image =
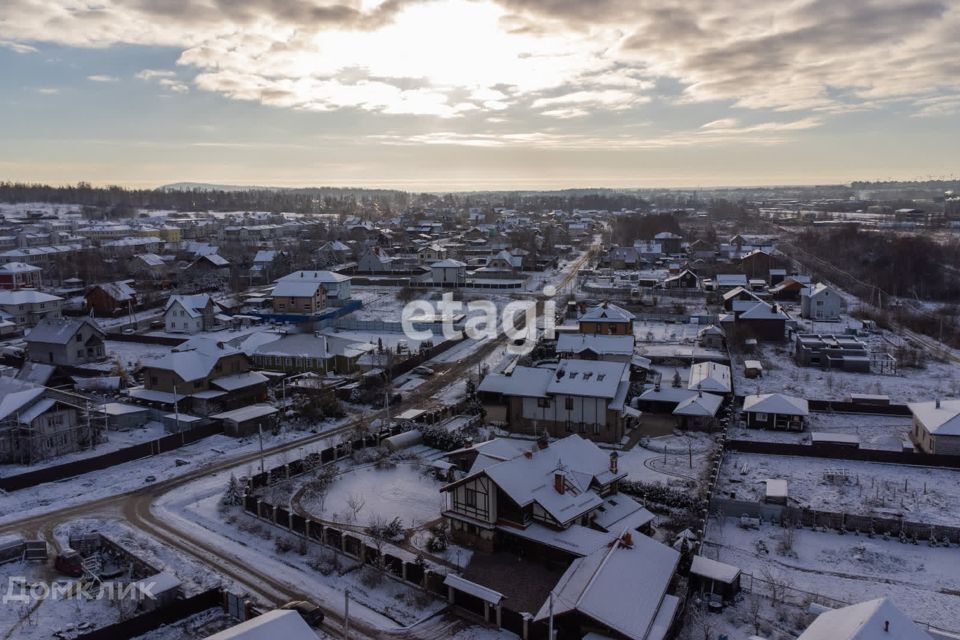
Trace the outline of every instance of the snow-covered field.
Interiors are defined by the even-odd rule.
[[[373,466],[360,467],[345,471],[331,485],[322,506],[317,501],[303,501],[304,508],[323,519],[338,522],[365,525],[374,517],[381,517],[388,521],[399,518],[407,528],[414,528],[437,519],[445,505],[444,495],[439,492],[443,484],[433,478],[428,469],[418,464],[402,463],[393,468],[380,469]],[[348,502],[353,498],[362,498],[363,506],[354,519]]]
[[[697,481],[702,475],[707,465],[707,455],[712,445],[712,439],[705,433],[692,433],[688,436],[666,436],[645,440],[648,449],[638,444],[628,451],[620,452],[619,463],[620,469],[628,472],[628,480],[679,486],[685,486],[691,481]]]
[[[801,529],[795,531],[791,552],[781,555],[777,548],[785,530],[773,525],[764,525],[758,530],[744,530],[737,527],[733,518],[726,518],[722,526],[712,519],[708,527],[705,555],[737,566],[754,578],[781,581],[788,587],[851,603],[887,596],[906,613],[917,621],[960,632],[960,599],[956,595],[960,589],[960,556],[955,548],[930,547],[925,544],[903,544],[898,541]],[[761,540],[769,552],[757,551]]]
[[[789,344],[780,345],[762,344],[758,352],[734,357],[733,371],[735,388],[738,394],[781,392],[811,399],[846,400],[852,393],[888,395],[893,403],[898,403],[960,396],[960,365],[929,361],[924,369],[901,368],[897,375],[827,371],[813,367],[801,367],[795,364]],[[745,379],[743,359],[759,359],[764,367],[763,377],[755,379]]]
[[[725,456],[717,488],[718,495],[749,501],[763,501],[765,494],[765,479],[787,478],[790,504],[825,511],[889,517],[899,514],[911,522],[960,526],[960,470],[817,458],[739,453],[733,452]]]
[[[807,417],[807,429],[803,432],[791,432],[731,427],[727,435],[732,439],[798,444],[810,441],[811,432],[854,435],[859,436],[862,448],[880,449],[898,451],[902,450],[902,443],[910,430],[912,422],[910,417],[872,415],[866,414],[812,413]]]

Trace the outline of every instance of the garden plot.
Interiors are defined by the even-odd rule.
[[[788,480],[789,505],[824,511],[882,517],[902,517],[908,521],[936,525],[960,526],[960,470],[805,457],[734,453],[725,456],[717,488],[717,497],[760,502],[765,498],[765,480],[779,478]]]
[[[634,322],[634,335],[638,343],[651,343],[656,344],[669,343],[696,344],[698,333],[704,326],[697,324],[672,324],[656,321],[641,321]]]
[[[960,397],[960,365],[929,360],[923,369],[900,368],[898,375],[888,375],[825,370],[814,367],[800,367],[794,362],[791,347],[785,344],[779,345],[762,344],[757,352],[735,356],[733,368],[735,388],[740,393],[767,393],[780,392],[809,399],[846,400],[852,394],[878,394],[890,396],[891,402],[898,403],[926,400],[936,397]],[[763,376],[755,379],[745,379],[743,359],[758,359],[763,365]],[[881,341],[874,335],[868,342],[871,348],[879,348]]]
[[[428,468],[414,463],[400,463],[393,467],[379,468],[375,465],[358,467],[345,471],[334,480],[322,501],[315,498],[303,501],[302,507],[318,518],[341,523],[366,525],[374,518],[381,518],[389,522],[398,517],[406,528],[417,528],[428,522],[438,519],[440,513],[445,507],[444,495],[439,492],[443,484],[435,479]]]
[[[654,483],[685,487],[691,482],[698,482],[707,466],[707,455],[712,445],[712,439],[706,434],[696,433],[689,436],[666,436],[644,440],[644,447],[639,444],[627,451],[620,452],[618,463],[620,470],[628,473],[627,481]]]
[[[745,574],[741,582],[747,587],[751,579],[771,581],[785,588],[824,596],[850,604],[887,596],[908,615],[920,622],[960,632],[960,599],[955,595],[960,588],[960,556],[955,548],[930,547],[925,543],[914,545],[881,538],[798,529],[792,532],[793,540],[784,548],[784,529],[773,525],[762,525],[757,531],[738,528],[736,519],[728,518],[721,524],[710,520],[704,555],[740,567]]]
[[[902,443],[907,437],[912,425],[911,418],[900,416],[888,416],[864,414],[816,413],[808,415],[806,431],[802,432],[775,431],[740,427],[731,427],[727,434],[731,439],[798,444],[809,442],[811,432],[852,435],[858,436],[863,448],[902,451]]]

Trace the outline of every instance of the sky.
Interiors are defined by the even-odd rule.
[[[545,189],[575,187],[651,187],[838,183],[861,179],[922,179],[960,175],[960,1],[951,0],[1,0],[0,17],[0,179],[60,184],[80,181],[147,188],[182,181],[248,185],[389,187],[417,190]]]

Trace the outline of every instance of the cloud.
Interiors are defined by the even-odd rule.
[[[177,79],[177,73],[171,70],[151,69],[145,69],[135,74],[135,78],[148,82],[155,82],[157,85],[170,92],[178,94],[184,94],[189,92],[189,86],[185,83]]]
[[[458,118],[473,113],[537,111],[538,117],[570,120],[587,115],[633,109],[658,98],[678,104],[711,103],[721,110],[729,108],[767,112],[815,112],[828,116],[875,108],[892,100],[904,100],[919,115],[932,115],[950,108],[921,102],[942,97],[960,74],[960,3],[949,0],[802,0],[772,5],[751,0],[308,0],[99,0],[95,3],[72,0],[5,0],[0,6],[0,20],[5,32],[0,46],[28,53],[38,41],[85,47],[106,47],[120,43],[178,48],[178,64],[188,69],[198,88],[273,106],[309,110],[357,109],[386,114]],[[190,88],[171,71],[146,70],[137,75],[176,93]],[[656,94],[661,80],[677,87],[674,93]]]
[[[54,87],[41,87],[36,89],[36,92],[43,95],[56,95],[61,92],[60,88]]]
[[[172,78],[176,76],[176,72],[171,70],[144,69],[135,74],[135,78],[142,80],[152,80],[160,78]]]
[[[117,82],[120,80],[115,76],[108,75],[102,74],[88,75],[87,78],[89,81],[101,83],[112,83]]]
[[[35,47],[24,43],[1,39],[0,40],[0,48],[7,49],[19,54],[34,53],[38,51]]]

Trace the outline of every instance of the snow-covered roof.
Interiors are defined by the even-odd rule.
[[[564,359],[560,363],[547,385],[547,394],[554,394],[573,395],[587,397],[614,398],[617,394],[621,380],[629,377],[629,367],[627,363],[570,359]]]
[[[738,567],[724,563],[698,555],[693,558],[690,570],[691,574],[703,577],[727,584],[732,583],[740,575],[741,571]]]
[[[716,282],[718,286],[746,286],[748,282],[747,276],[744,274],[718,274],[716,277]]]
[[[207,305],[211,303],[212,299],[208,294],[195,294],[191,295],[172,295],[167,301],[164,310],[165,312],[178,303],[185,309],[189,316],[195,318],[200,316]]]
[[[43,395],[44,391],[43,387],[12,378],[0,377],[0,420],[6,419],[17,412],[25,410],[30,404]]]
[[[64,298],[33,290],[0,290],[0,305],[13,305],[40,303],[60,301]]]
[[[697,391],[683,388],[664,385],[659,390],[654,387],[645,391],[637,397],[642,401],[656,402],[679,403],[697,395]]]
[[[35,272],[42,271],[42,268],[21,262],[10,262],[0,266],[0,272],[12,274],[17,273]]]
[[[145,253],[134,256],[149,266],[155,266],[153,267],[163,266],[165,263],[162,257],[154,253]]]
[[[277,283],[272,292],[273,297],[290,297],[301,298],[306,297],[310,298],[314,297],[323,286],[321,282],[314,280],[304,280],[300,281],[288,280],[282,280]]]
[[[908,407],[916,419],[932,434],[940,436],[960,436],[960,399],[950,399],[908,403]]]
[[[26,337],[27,343],[67,344],[85,324],[89,324],[94,330],[102,336],[103,332],[94,319],[85,316],[73,319],[44,318],[34,327]]]
[[[579,354],[587,350],[599,355],[632,355],[634,347],[634,337],[630,335],[614,335],[567,333],[559,334],[556,349],[557,353],[570,353]]]
[[[594,514],[593,524],[607,531],[616,528],[620,531],[627,529],[637,529],[649,523],[654,519],[654,515],[646,509],[639,503],[628,495],[621,493],[617,493],[606,497],[603,503]]]
[[[443,584],[462,592],[476,597],[485,602],[498,606],[505,596],[494,590],[470,581],[451,573],[446,576]]]
[[[452,259],[446,259],[430,264],[431,268],[457,268],[466,267],[466,264],[460,261]]]
[[[759,302],[739,315],[740,320],[786,320],[790,318],[782,309],[779,305],[770,305],[764,302]]]
[[[689,377],[688,388],[692,390],[700,390],[719,393],[728,393],[732,391],[730,366],[709,361],[694,364],[691,368]]]
[[[210,383],[226,391],[232,391],[260,384],[266,383],[269,379],[261,373],[251,371],[244,373],[236,374],[214,379]]]
[[[207,640],[316,640],[317,636],[316,632],[310,628],[300,615],[295,610],[281,610],[277,609],[261,615],[208,637]]]
[[[597,322],[628,322],[635,319],[634,314],[614,304],[608,302],[604,302],[588,310],[580,317],[580,321]]]
[[[209,416],[213,419],[222,420],[230,420],[238,423],[250,420],[267,417],[276,414],[278,410],[273,406],[265,404],[254,404],[229,411]]]
[[[28,425],[35,419],[55,406],[56,402],[53,398],[43,398],[38,401],[18,415],[18,420],[21,424]]]
[[[309,281],[327,284],[330,283],[338,283],[351,280],[349,276],[343,275],[332,271],[322,270],[302,270],[290,273],[277,280],[277,282],[283,282],[295,280],[298,281]],[[345,247],[341,250],[350,250]]]
[[[214,367],[221,358],[242,352],[224,343],[198,336],[187,341],[159,359],[150,362],[145,367],[172,371],[185,381],[191,381],[205,378],[210,375]]]
[[[797,640],[930,640],[931,637],[904,614],[887,598],[881,598],[822,613],[801,635]]]
[[[500,528],[511,536],[520,538],[563,551],[574,556],[583,557],[609,545],[617,535],[575,524],[563,529],[556,529],[535,522],[522,529],[512,526],[501,526]]]
[[[805,416],[809,414],[808,404],[806,400],[778,393],[748,395],[744,397],[743,411],[754,413],[768,413],[784,415],[796,415]]]
[[[680,415],[702,417],[714,417],[719,409],[723,399],[721,396],[710,393],[701,393],[692,396],[680,402],[672,413],[675,415]]]
[[[507,375],[495,373],[486,375],[478,387],[478,391],[482,392],[497,393],[515,396],[532,397],[546,397],[548,384],[555,374],[551,369],[518,366],[513,369],[511,375]]]
[[[646,536],[635,532],[630,534],[625,533],[612,545],[573,561],[553,590],[553,615],[560,615],[576,611],[628,637],[643,640],[652,639],[651,632],[678,563],[680,553]],[[550,616],[549,599],[535,616],[538,621]]]

